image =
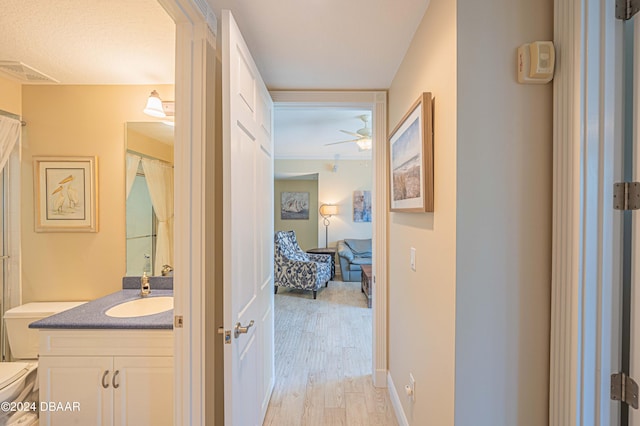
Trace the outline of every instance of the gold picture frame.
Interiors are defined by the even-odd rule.
[[[390,212],[434,212],[434,172],[433,141],[433,117],[432,94],[424,91],[390,134],[388,139],[389,147],[389,160]]]
[[[35,232],[98,232],[97,197],[97,157],[88,156],[84,157],[33,157],[34,178]]]

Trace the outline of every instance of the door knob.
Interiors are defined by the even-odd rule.
[[[254,324],[254,320],[251,320],[249,324],[245,327],[242,326],[240,322],[237,323],[234,329],[234,334],[235,338],[238,338],[240,334],[244,334],[249,332],[248,331]]]

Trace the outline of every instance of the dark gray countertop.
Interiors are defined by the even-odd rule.
[[[124,302],[140,298],[140,288],[133,290],[122,290],[60,313],[48,317],[30,324],[29,328],[46,329],[173,329],[173,309],[156,314],[137,317],[123,318],[116,318],[105,315],[106,311],[112,307]],[[160,290],[152,287],[152,293],[146,297],[173,296],[173,290]]]

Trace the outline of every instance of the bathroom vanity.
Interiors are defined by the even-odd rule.
[[[172,325],[173,315],[172,309],[155,314],[129,317],[112,317],[104,314],[112,308],[141,298],[139,290],[124,290],[34,323],[30,327],[39,329],[39,345],[40,425],[67,425],[71,424],[98,425],[173,425],[173,354],[174,342]],[[171,291],[153,290],[149,298],[172,295]]]

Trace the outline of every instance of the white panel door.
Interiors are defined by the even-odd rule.
[[[225,9],[222,13],[221,42],[222,49],[223,131],[223,204],[224,235],[223,240],[224,282],[224,328],[231,331],[231,339],[224,352],[225,374],[225,426],[250,426],[262,424],[273,385],[273,216],[272,101],[231,13]]]

